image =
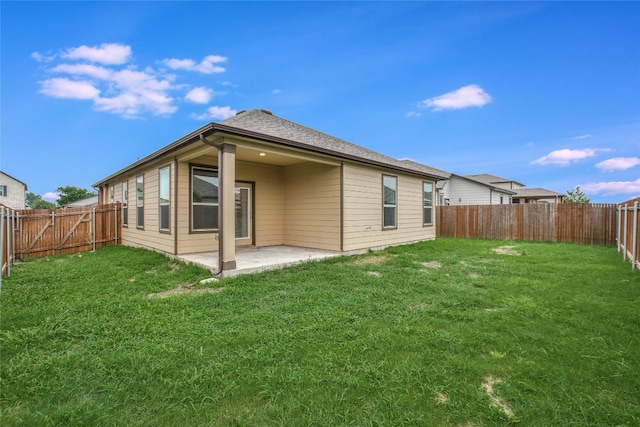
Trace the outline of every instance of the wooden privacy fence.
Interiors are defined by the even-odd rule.
[[[14,210],[0,205],[0,259],[2,263],[2,270],[0,276],[0,293],[2,284],[2,277],[10,275],[12,265],[16,259],[21,259],[43,257],[56,254],[67,254],[92,250],[104,246],[121,242],[121,203],[116,203],[94,207],[84,207],[53,210]]]
[[[640,210],[639,206],[640,198],[638,198],[624,203],[618,206],[617,234],[618,252],[622,252],[623,259],[631,261],[632,269],[640,269],[640,223],[639,225]]]
[[[437,206],[436,232],[438,237],[473,238],[577,243],[597,245],[616,245],[617,204],[608,204],[549,203],[544,204],[467,205],[459,206]]]

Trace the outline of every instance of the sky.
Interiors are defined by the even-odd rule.
[[[210,122],[218,122],[244,109],[267,108],[276,115],[399,159],[409,159],[459,175],[488,173],[522,183],[528,188],[543,188],[564,194],[578,186],[593,202],[618,203],[640,196],[640,2],[110,2],[0,1],[0,170],[26,183],[30,191],[53,201],[57,187],[72,185],[91,190],[94,183]]]

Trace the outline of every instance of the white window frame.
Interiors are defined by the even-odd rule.
[[[390,175],[382,175],[382,223],[383,229],[397,229],[398,207],[398,177]],[[386,193],[387,193],[386,188],[392,189],[394,196],[393,201],[387,200]],[[391,211],[393,212],[393,224],[387,225],[387,213]],[[393,188],[388,185],[393,184]]]
[[[158,188],[159,230],[163,232],[170,232],[170,222],[171,216],[170,210],[171,176],[171,170],[169,165],[158,169]],[[168,216],[165,220],[163,212]],[[166,222],[166,228],[162,224]],[[166,189],[162,187],[166,185]],[[162,177],[164,173],[166,176]]]
[[[128,227],[128,180],[127,182],[126,180],[122,182],[122,223],[123,227]]]
[[[433,208],[434,184],[433,182],[423,181],[423,226],[433,226],[433,218],[434,212]],[[428,210],[430,220],[428,223],[426,220]],[[431,190],[427,191],[427,186],[429,186]],[[430,194],[430,198],[426,197],[429,192]]]
[[[7,186],[5,185],[0,185],[0,196],[6,197],[8,196],[7,192],[8,192]]]
[[[136,228],[144,228],[144,174],[136,176]]]
[[[203,206],[215,207],[215,220],[217,225],[217,214],[219,207],[219,188],[217,196],[218,202],[215,203],[211,202],[198,202],[194,201],[194,195],[195,191],[194,186],[194,180],[195,172],[199,170],[216,173],[214,174],[219,186],[219,179],[218,170],[215,168],[203,166],[197,166],[191,166],[190,181],[191,186],[190,207],[191,212],[190,225],[190,231],[195,233],[202,232],[213,232],[218,231],[218,227],[212,228],[195,228],[194,223],[196,215],[194,215],[194,207]]]

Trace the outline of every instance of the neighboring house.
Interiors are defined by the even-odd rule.
[[[92,206],[97,206],[99,203],[99,199],[98,195],[94,195],[89,197],[78,200],[75,201],[65,205],[62,206],[65,208],[83,207]]]
[[[553,191],[540,188],[531,188],[529,189],[524,188],[517,190],[517,193],[513,197],[513,203],[562,203],[564,199],[565,195]]]
[[[497,187],[502,188],[509,190],[518,190],[524,187],[525,185],[519,182],[511,180],[497,176],[484,173],[486,174],[480,174],[466,175],[465,177],[489,184]]]
[[[7,174],[0,171],[0,203],[10,208],[18,210],[26,208],[25,199],[26,193],[28,190],[27,184],[26,184]]]
[[[497,185],[488,183],[468,176],[463,176],[451,174],[447,180],[439,181],[437,185],[441,205],[484,205],[507,204],[512,203],[512,198],[517,192]]]
[[[240,111],[236,116],[218,123],[210,123],[94,184],[99,191],[100,202],[121,201],[123,205],[123,240],[125,244],[143,246],[171,254],[183,254],[221,249],[220,264],[224,270],[235,269],[235,246],[249,245],[258,246],[289,245],[337,251],[365,250],[435,238],[434,194],[437,181],[446,178],[446,173],[419,163],[398,160],[273,115],[269,110]]]

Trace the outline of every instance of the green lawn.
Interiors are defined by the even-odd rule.
[[[640,426],[640,278],[613,248],[562,244],[440,239],[350,258],[343,257],[270,272],[199,285],[209,272],[144,250],[115,246],[80,255],[52,257],[16,265],[2,284],[0,376],[1,426],[126,426],[133,425],[156,426],[483,426],[506,425],[539,426]],[[161,294],[181,287],[186,292]],[[493,251],[508,244],[505,254]]]

